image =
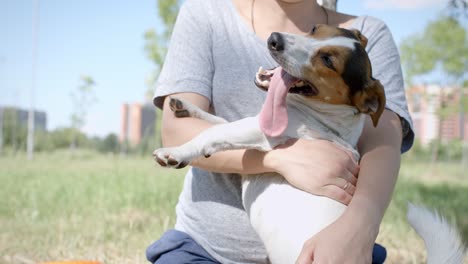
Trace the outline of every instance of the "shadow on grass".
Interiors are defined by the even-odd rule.
[[[389,213],[391,218],[396,217],[405,217],[407,203],[410,202],[428,207],[436,210],[442,215],[448,219],[448,221],[455,224],[462,235],[465,245],[468,241],[468,186],[465,184],[457,185],[445,183],[435,184],[424,184],[420,182],[404,179],[400,179],[397,185]]]

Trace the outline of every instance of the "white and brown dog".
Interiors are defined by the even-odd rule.
[[[367,40],[358,30],[349,30],[322,25],[316,25],[307,37],[282,33],[273,33],[268,40],[268,47],[272,56],[280,66],[271,70],[260,69],[256,76],[255,82],[258,87],[269,92],[260,113],[254,117],[250,117],[229,123],[223,119],[205,112],[188,102],[171,97],[169,106],[177,117],[196,117],[218,124],[208,129],[185,144],[177,147],[157,149],[154,153],[155,159],[161,166],[179,168],[186,166],[193,159],[203,155],[207,157],[216,152],[233,149],[257,149],[263,151],[268,151],[291,138],[318,139],[326,139],[353,153],[355,159],[359,161],[359,154],[356,150],[356,145],[363,128],[365,115],[369,114],[375,127],[385,107],[385,96],[384,89],[380,82],[372,77],[371,63],[365,50]],[[334,221],[345,211],[345,205],[326,197],[313,195],[299,190],[288,184],[282,176],[272,175],[243,176],[243,202],[254,228],[264,243],[271,262],[283,264],[295,262],[305,241]],[[417,207],[413,212],[420,215]],[[449,251],[435,254],[449,254]],[[419,220],[416,225],[424,224]]]

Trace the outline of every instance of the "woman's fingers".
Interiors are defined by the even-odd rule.
[[[357,182],[357,177],[354,175],[349,171],[345,171],[340,177],[341,178],[336,178],[339,179],[343,180],[347,182],[348,182],[354,186],[356,186]],[[345,186],[343,185],[337,185],[340,186]]]
[[[325,196],[342,203],[346,205],[350,203],[352,196],[351,194],[350,194],[342,188],[339,187],[335,185],[326,185],[321,188],[321,195]],[[349,188],[351,187],[346,187]]]
[[[352,183],[341,178],[337,178],[333,180],[333,185],[334,185],[346,192],[350,195],[353,196],[356,188]]]
[[[359,172],[359,166],[358,161],[355,160],[351,152],[347,151],[343,151],[347,156],[348,161],[347,164],[347,170],[351,172],[351,173],[357,177],[357,176]]]
[[[308,239],[304,244],[299,256],[298,257],[295,264],[310,264],[313,262],[314,244],[313,240],[312,239]]]

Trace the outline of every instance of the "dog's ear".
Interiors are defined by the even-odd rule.
[[[362,90],[355,93],[352,97],[352,102],[357,108],[361,113],[369,114],[372,120],[374,127],[376,127],[385,107],[386,100],[384,88],[379,80],[371,80]]]
[[[365,48],[368,42],[368,40],[360,31],[356,29],[352,29],[351,31],[357,38],[360,42],[363,48]]]

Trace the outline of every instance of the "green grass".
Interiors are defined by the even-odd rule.
[[[31,162],[26,161],[25,157],[0,157],[0,263],[34,263],[40,261],[80,259],[100,260],[104,263],[145,263],[144,249],[174,223],[175,217],[174,209],[182,184],[184,171],[162,169],[155,165],[151,158],[107,156],[86,152],[80,152],[72,156],[67,152],[59,152],[52,154],[40,154]],[[383,222],[379,239],[389,250],[389,263],[422,263],[424,258],[423,244],[405,222],[406,201],[424,204],[436,208],[459,226],[465,240],[468,240],[468,180],[457,164],[442,163],[431,167],[425,162],[404,162],[393,200]]]
[[[32,162],[28,162],[23,158],[0,158],[0,263],[6,262],[17,263],[16,258],[25,258],[37,261],[64,259],[96,259],[108,263],[144,263],[144,248],[174,223],[175,216],[173,208],[181,188],[182,178],[180,171],[170,170],[163,171],[155,166],[151,159],[111,157],[83,154],[72,159],[63,153],[53,155],[39,156]]]
[[[466,245],[468,238],[468,175],[462,173],[460,163],[440,163],[431,166],[429,163],[403,160],[399,179],[396,186],[393,198],[384,218],[378,240],[387,247],[389,255],[388,263],[424,263],[425,255],[425,251],[423,243],[416,234],[409,226],[406,220],[406,210],[408,202],[427,206],[438,211],[448,219],[449,221],[457,226]],[[464,260],[468,264],[468,257]]]

